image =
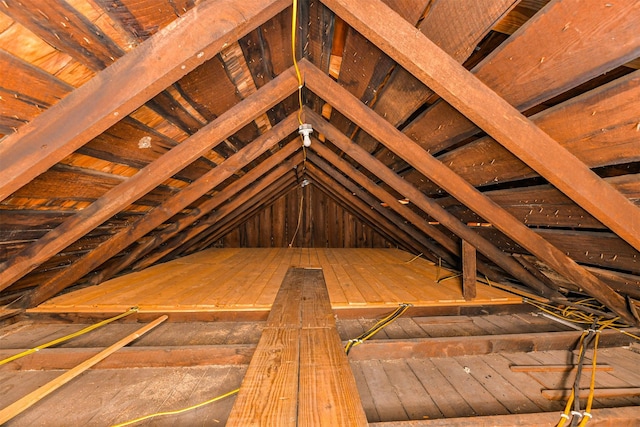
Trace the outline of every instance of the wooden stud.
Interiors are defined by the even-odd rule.
[[[462,281],[463,295],[465,300],[471,300],[475,298],[477,293],[476,290],[476,283],[477,279],[476,274],[476,248],[464,239],[462,241],[462,275],[463,279]]]

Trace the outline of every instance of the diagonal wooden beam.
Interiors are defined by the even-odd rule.
[[[454,267],[459,267],[461,254],[460,244],[433,226],[428,223],[428,221],[408,207],[398,202],[395,197],[379,186],[348,162],[322,144],[312,144],[311,148],[335,168],[343,173],[393,210],[401,217],[403,221],[407,221],[427,236],[431,237],[448,250],[453,256],[437,247],[423,245]],[[484,275],[494,281],[500,281],[504,279],[487,265],[478,261],[478,270]],[[322,166],[323,160],[309,152],[310,160],[325,170]],[[378,203],[371,204],[382,213],[388,211]],[[352,192],[348,179],[343,185]],[[438,233],[433,233],[434,229]]]
[[[423,245],[418,235],[409,228],[400,226],[400,224],[372,209],[370,204],[366,200],[362,190],[345,185],[340,182],[336,170],[326,170],[319,165],[320,161],[307,164],[307,175],[315,186],[356,218],[373,228],[387,239],[402,248],[403,247],[413,253],[424,252]],[[435,262],[438,258],[428,253],[430,259]],[[309,161],[314,155],[309,153]]]
[[[296,177],[290,166],[286,172],[279,170],[274,170],[253,187],[248,189],[211,215],[211,219],[216,218],[214,225],[202,233],[187,241],[183,241],[181,246],[162,260],[172,259],[176,254],[178,256],[203,250],[248,219],[261,209],[298,187]],[[301,161],[296,155],[296,160]]]
[[[632,246],[640,251],[640,209],[594,173],[576,157],[541,130],[482,82],[381,1],[322,0],[324,4],[443,98],[526,164],[537,172]]]
[[[261,176],[273,169],[275,174],[286,173],[303,160],[299,155],[288,160],[285,159],[301,146],[297,140],[288,144],[271,157],[261,163],[236,181],[215,194],[212,198],[203,203],[203,206],[198,209],[209,214],[200,218],[198,223],[181,235],[176,235],[180,230],[166,232],[163,230],[154,237],[163,243],[160,249],[137,263],[133,269],[138,270],[144,269],[174,250],[184,242],[188,241],[204,232],[221,219],[213,211],[234,197],[239,195],[249,186],[259,180]]]
[[[195,134],[141,170],[126,181],[110,190],[91,205],[68,219],[59,226],[0,265],[0,290],[4,289],[45,261],[117,213],[204,154],[253,120],[297,90],[298,81],[293,70],[289,69],[262,87],[260,91],[248,97],[228,110]]]
[[[123,229],[72,264],[51,277],[30,292],[22,301],[23,306],[28,307],[36,306],[64,289],[130,245],[168,220],[264,153],[297,129],[297,114],[294,113],[233,155],[170,198],[128,227]],[[199,210],[194,210],[178,220],[183,223],[192,223],[199,214]]]
[[[208,215],[220,206],[254,182],[267,172],[274,168],[285,170],[302,161],[297,159],[285,160],[292,154],[300,148],[300,143],[296,140],[291,142],[238,179],[217,193],[197,207],[198,213],[187,221],[181,220],[155,234],[152,238],[153,242],[149,245],[134,258],[118,266],[100,274],[103,280],[114,275],[131,264],[136,263],[134,270],[138,270],[148,267],[177,247],[183,239],[188,240],[211,226]],[[185,234],[173,239],[177,235],[198,220],[197,225],[192,226]],[[148,256],[151,252],[161,246],[161,249]]]
[[[221,0],[214,2],[202,2],[110,66],[99,73],[92,79],[3,141],[0,145],[1,168],[0,201],[8,196],[56,163],[107,129],[173,83],[218,53],[228,44],[239,39],[289,6],[290,0],[250,0],[244,1]]]
[[[411,201],[416,206],[461,238],[471,243],[490,260],[523,283],[538,291],[541,295],[551,298],[559,298],[560,294],[535,278],[511,257],[468,227],[452,214],[448,212],[435,201],[427,197],[412,185],[405,181],[364,149],[354,143],[347,137],[317,114],[307,110],[305,114],[305,119],[311,122],[316,129],[323,134],[337,147]],[[311,74],[307,73],[308,82],[313,86],[313,78]],[[361,125],[364,130],[368,132],[367,127]],[[376,133],[371,133],[373,137]]]
[[[628,310],[624,298],[609,287],[511,215],[420,147],[390,124],[382,119],[374,112],[310,63],[303,61],[301,65],[304,72],[307,87],[345,115],[427,177],[477,213],[534,255],[545,262],[562,275],[580,286],[631,324],[635,324],[635,320]],[[311,120],[325,135],[330,129],[324,120]],[[441,215],[442,219],[427,212],[447,227],[455,226],[455,222]],[[416,196],[430,200],[434,210],[443,209],[436,203],[417,190]],[[463,237],[464,230],[457,230],[456,234],[474,244],[478,250],[489,256],[470,238]]]
[[[365,211],[372,209],[377,212],[379,218],[389,221],[394,227],[403,232],[424,248],[421,252],[428,251],[427,256],[436,261],[440,258],[444,260],[453,267],[458,265],[457,259],[427,238],[428,234],[418,232],[418,228],[414,222],[412,225],[405,223],[409,220],[400,215],[396,209],[392,208],[390,210],[382,206],[379,200],[370,194],[369,187],[365,187],[361,188],[345,176],[339,173],[337,168],[314,153],[308,152],[307,157],[311,164],[307,167],[312,168],[314,165],[330,178],[352,194],[356,195],[370,208]],[[390,194],[385,192],[388,196],[384,201],[390,206],[396,207],[401,206],[409,210],[407,207],[402,205]],[[329,151],[321,142],[317,141],[317,143],[312,144],[313,149],[317,151],[319,147],[323,147]]]
[[[433,239],[445,248],[456,257],[460,257],[460,252],[459,245],[451,239],[448,235],[431,225],[423,218],[406,206],[402,204],[392,195],[374,183],[365,175],[320,142],[316,144],[312,144],[311,149],[339,170],[382,202],[386,203],[389,207],[415,226],[423,233]],[[312,160],[317,164],[320,163],[312,157]],[[320,120],[316,115],[315,120]],[[308,113],[311,116],[316,113]],[[344,140],[346,143],[346,135]]]

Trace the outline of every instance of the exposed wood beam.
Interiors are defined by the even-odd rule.
[[[457,260],[448,253],[437,246],[411,226],[405,222],[405,218],[396,213],[389,210],[381,205],[380,201],[371,195],[366,188],[364,190],[360,188],[354,183],[341,174],[332,166],[327,162],[312,152],[308,152],[307,157],[311,164],[307,166],[311,170],[316,167],[338,184],[352,194],[357,196],[368,206],[367,213],[372,209],[376,212],[377,218],[390,222],[396,228],[421,246],[423,250],[428,250],[426,256],[436,262],[441,257],[452,266],[457,266]],[[318,141],[314,148],[323,145]],[[395,203],[399,204],[396,200],[391,198]],[[372,225],[379,221],[375,221]]]
[[[416,144],[409,138],[364,105],[347,91],[306,61],[302,61],[302,66],[305,73],[306,85],[346,116],[356,123],[424,175],[474,211],[520,245],[549,265],[559,273],[580,286],[631,324],[635,324],[635,320],[628,310],[624,298],[560,251],[488,198]],[[490,255],[473,240],[475,236],[463,236],[466,227],[453,232],[469,241],[484,254],[497,263]],[[432,210],[438,210],[443,208],[410,185],[417,195],[409,199],[425,198]],[[445,217],[441,219],[427,212],[448,228],[455,226],[459,228],[460,220],[453,221]],[[314,120],[314,126],[325,128],[321,132],[326,134],[331,131],[325,120]],[[539,290],[549,289],[537,281],[533,282],[542,286]],[[451,224],[446,225],[443,221]]]
[[[239,39],[289,6],[289,0],[249,0],[241,2],[230,0],[222,0],[214,2],[202,2],[97,75],[92,79],[3,141],[0,145],[0,156],[3,160],[1,174],[4,178],[0,184],[0,201],[4,199],[15,191],[123,118],[170,85],[218,53],[228,44]]]
[[[307,164],[308,175],[312,181],[320,190],[331,198],[339,205],[352,215],[369,226],[375,229],[388,240],[399,247],[413,253],[423,252],[424,248],[419,239],[411,229],[408,230],[372,209],[370,204],[365,201],[366,197],[362,190],[356,188],[350,189],[349,186],[344,186],[337,178],[337,174],[312,164]],[[432,260],[437,261],[433,255],[429,254]]]
[[[300,144],[296,141],[292,141],[268,159],[264,161],[230,185],[214,195],[211,199],[205,202],[207,214],[231,199],[240,195],[248,187],[257,181],[267,172],[273,169],[274,180],[291,171],[293,167],[302,161],[301,156],[296,156],[285,162],[286,158],[299,148]],[[189,229],[182,235],[178,235],[170,240],[166,238],[175,236],[174,232],[165,233],[164,230],[154,237],[166,243],[161,249],[151,254],[136,264],[132,269],[140,270],[149,266],[171,252],[183,243],[188,241],[204,232],[223,218],[213,212],[204,217],[194,226]]]
[[[125,347],[91,368],[94,369],[127,369],[161,367],[186,367],[216,365],[233,365],[248,364],[255,349],[255,345],[249,344],[237,344],[233,345],[211,345],[165,346],[143,346]],[[39,371],[69,369],[98,353],[101,349],[88,347],[76,348],[63,347],[43,349],[13,362],[2,369],[21,371]],[[27,349],[11,349],[9,350],[0,350],[0,359],[17,354]]]
[[[173,226],[166,228],[153,235],[153,244],[138,257],[125,265],[120,265],[117,270],[105,275],[109,277],[136,261],[135,270],[146,268],[176,248],[181,240],[188,240],[212,225],[206,215],[231,198],[238,194],[268,171],[276,167],[283,170],[290,169],[302,159],[292,159],[285,162],[287,158],[301,146],[297,140],[291,142],[245,174],[240,178],[226,187],[198,206],[198,212],[186,221],[181,220]],[[193,224],[198,219],[198,224],[190,228],[185,234],[169,241],[188,226]],[[159,246],[163,248],[148,256],[141,262],[136,262]]]
[[[410,200],[416,206],[461,238],[465,239],[474,245],[480,252],[515,278],[548,298],[558,298],[562,297],[554,290],[549,288],[534,277],[512,258],[464,224],[434,201],[423,194],[411,184],[405,181],[365,150],[354,143],[347,137],[315,113],[307,110],[304,117],[312,123],[315,128],[341,150],[384,181],[391,187]],[[321,89],[323,85],[330,84],[331,90],[335,89],[336,93],[329,96],[332,102],[340,102],[349,100],[349,108],[359,109],[360,117],[353,116],[352,120],[360,125],[366,131],[382,141],[386,136],[381,137],[377,132],[370,132],[369,126],[375,129],[379,120],[374,113],[333,82],[324,81],[324,74],[318,75],[305,66],[307,82],[308,86],[323,93],[322,97],[326,99],[327,92]],[[390,125],[393,130],[390,135],[403,135]],[[322,82],[313,82],[320,78]],[[427,152],[421,151],[424,155],[428,156]],[[372,113],[376,117],[367,116]],[[388,145],[388,140],[383,142]],[[401,144],[407,144],[404,140]],[[443,166],[451,174],[450,170]]]
[[[422,246],[410,235],[399,230],[395,223],[390,223],[385,217],[379,216],[374,212],[370,212],[370,206],[359,197],[363,195],[361,191],[354,194],[340,185],[323,171],[313,164],[309,164],[307,175],[317,189],[331,199],[334,203],[345,211],[365,224],[376,230],[382,237],[395,246],[410,253],[419,253],[423,251]],[[354,201],[354,196],[358,197]]]
[[[335,167],[365,189],[382,202],[386,203],[389,207],[416,227],[427,236],[433,239],[454,255],[459,257],[460,253],[458,246],[452,239],[443,232],[432,226],[423,218],[406,206],[402,204],[392,195],[374,183],[365,175],[332,151],[318,140],[318,144],[312,144],[311,149],[324,158]],[[432,245],[428,245],[431,251],[442,257],[442,251]],[[444,258],[453,266],[457,264],[451,257],[445,255]],[[375,204],[375,208],[380,208],[385,211],[379,202]],[[320,162],[315,161],[316,165]]]
[[[363,173],[359,171],[348,162],[322,144],[312,144],[311,148],[344,174],[380,200],[384,202],[393,210],[427,236],[431,237],[452,253],[456,257],[453,257],[446,252],[440,250],[432,244],[427,247],[453,267],[458,267],[461,254],[459,244],[442,232],[429,224],[425,219],[408,207],[398,202],[396,198],[376,184]],[[498,277],[494,270],[479,261],[478,269],[486,276],[495,281],[501,281],[503,277]],[[322,161],[311,153],[309,153],[310,158],[313,163],[317,164],[326,171],[322,166]],[[388,211],[377,202],[371,205],[382,213]],[[351,191],[347,183],[343,183],[345,187]]]
[[[162,224],[220,184],[235,173],[266,152],[287,136],[297,129],[297,114],[292,114],[252,142],[170,198],[131,225],[125,228],[72,264],[49,278],[43,283],[33,290],[20,302],[26,307],[32,307],[38,305],[67,287],[154,229]],[[178,221],[185,223],[195,221],[195,217],[204,213],[198,210],[194,210]]]
[[[257,115],[262,114],[297,90],[298,82],[294,72],[290,69],[263,86],[259,91],[232,107],[208,125],[127,180],[109,191],[91,205],[76,214],[32,244],[28,246],[0,265],[0,290],[4,289],[45,261],[130,204],[191,163],[253,120]]]
[[[211,236],[220,238],[220,230],[234,220],[241,222],[249,217],[245,214],[249,209],[262,202],[266,202],[275,190],[279,196],[284,191],[288,191],[292,186],[292,165],[302,160],[299,156],[295,156],[281,168],[276,168],[259,181],[244,190],[214,212],[207,216],[203,223],[199,233],[188,233],[183,236],[178,236],[172,246],[179,246],[169,254],[164,257],[165,261],[173,254],[181,254],[186,248],[204,240],[205,244],[199,247],[205,248],[212,241],[216,241]],[[229,230],[225,228],[225,233]]]
[[[354,360],[428,358],[435,357],[449,357],[490,354],[504,352],[521,352],[563,350],[575,347],[581,334],[580,330],[579,331],[555,332],[474,336],[443,337],[400,340],[373,340],[367,341],[353,348],[348,356]],[[614,347],[630,344],[634,339],[615,330],[607,329],[602,331],[599,346]],[[637,333],[638,328],[632,328],[628,332]]]
[[[490,135],[502,145],[635,248],[640,251],[640,209],[594,173],[581,161],[550,137],[477,78],[381,1],[324,0],[323,3],[449,103]]]
[[[475,298],[477,293],[476,286],[477,277],[476,276],[476,267],[477,263],[476,256],[476,251],[475,247],[466,241],[462,239],[462,279],[463,295],[465,300],[471,300]]]
[[[260,197],[252,197],[242,203],[239,208],[227,213],[227,214],[220,223],[205,232],[202,239],[199,238],[193,239],[202,242],[194,248],[196,252],[207,248],[221,238],[251,218],[261,210],[275,202],[278,199],[292,192],[298,187],[296,177],[293,171],[289,173],[270,185],[260,193]],[[193,248],[187,248],[189,254],[194,252]],[[177,253],[185,253],[185,250],[178,249]],[[183,245],[188,247],[188,244]],[[231,210],[229,206],[228,210]]]

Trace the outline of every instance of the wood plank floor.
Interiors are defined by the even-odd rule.
[[[409,253],[393,249],[346,249],[282,248],[270,249],[211,249],[186,257],[107,281],[97,286],[86,288],[51,299],[31,311],[36,312],[121,312],[135,305],[145,312],[172,312],[250,310],[269,310],[287,270],[291,267],[315,267],[323,269],[332,308],[365,307],[390,307],[405,302],[419,307],[506,304],[521,303],[521,298],[496,288],[478,283],[477,298],[466,302],[462,295],[461,278],[455,277],[437,283],[438,279],[455,276],[454,272],[440,268],[421,258],[416,259]]]
[[[9,422],[6,426],[104,426],[160,411],[183,408],[237,388],[247,371],[247,365],[267,322],[196,322],[166,322],[138,340],[106,364],[96,366]],[[380,352],[367,359],[355,357],[368,342],[350,352],[349,359],[368,422],[437,419],[480,416],[553,412],[558,415],[565,401],[545,399],[542,390],[565,390],[572,383],[574,373],[546,369],[518,371],[511,366],[555,366],[575,363],[577,359],[573,343],[565,349],[530,352],[509,352],[441,357],[392,358],[391,354]],[[87,353],[109,345],[138,328],[140,324],[122,319],[51,349],[46,349],[0,367],[0,408],[4,407],[88,357]],[[529,312],[504,315],[401,317],[375,336],[372,341],[392,343],[399,339],[476,336],[480,338],[498,334],[525,335],[529,332],[546,332],[550,337],[565,326]],[[0,326],[0,359],[83,328],[87,324],[71,323],[53,317],[47,322],[29,318]],[[610,366],[610,370],[596,372],[596,387],[605,390],[640,387],[640,354],[627,347],[598,348],[598,364]],[[144,425],[224,425],[236,397],[230,398],[181,415],[157,418]],[[337,329],[343,342],[358,335],[377,319],[338,319]],[[596,398],[594,408],[640,406],[640,396]],[[167,356],[178,351],[183,355],[200,355],[195,358]],[[233,353],[233,357],[220,357],[224,348]],[[150,351],[162,359],[149,359],[144,355]],[[583,372],[582,385],[587,387],[589,375]],[[540,422],[537,426],[555,425],[556,417],[550,422]],[[244,346],[245,354],[235,354],[238,345]],[[590,349],[587,353],[587,365],[593,355]]]
[[[355,375],[363,405],[369,422],[417,420],[546,412],[561,412],[567,400],[549,400],[543,396],[542,389],[566,389],[571,387],[575,373],[559,372],[514,372],[510,367],[514,365],[548,365],[574,363],[576,359],[575,352],[557,351],[495,354],[438,358],[352,361],[351,365]],[[598,362],[613,367],[612,372],[598,372],[596,376],[596,387],[607,389],[640,387],[640,376],[637,372],[640,355],[620,347],[598,349]],[[640,396],[633,396],[595,399],[593,408],[640,406]],[[582,373],[581,387],[588,388],[590,373]]]

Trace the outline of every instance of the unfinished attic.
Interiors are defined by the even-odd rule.
[[[640,415],[640,0],[1,0],[0,5],[0,424],[10,426],[216,425],[429,427],[444,426],[638,426]]]

